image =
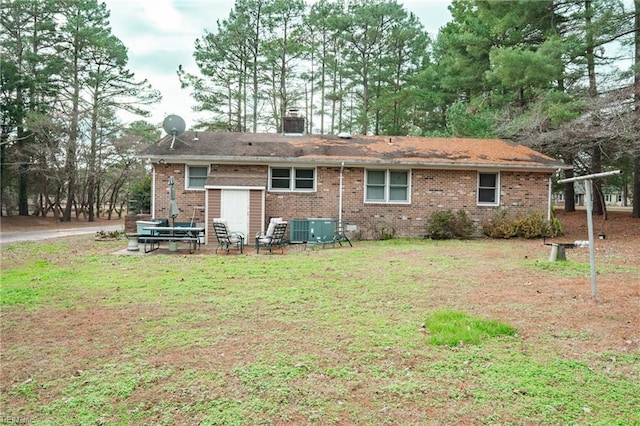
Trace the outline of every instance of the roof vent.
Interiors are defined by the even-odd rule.
[[[351,138],[351,134],[347,132],[341,132],[336,135],[340,138],[345,139],[349,139]]]

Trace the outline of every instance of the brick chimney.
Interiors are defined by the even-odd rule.
[[[301,135],[305,133],[305,118],[299,114],[299,109],[290,109],[285,117],[283,117],[283,134],[288,134]]]

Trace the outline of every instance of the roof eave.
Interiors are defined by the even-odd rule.
[[[369,165],[406,167],[411,166],[432,169],[497,169],[505,171],[517,171],[528,170],[553,173],[562,170],[569,170],[573,167],[562,163],[540,164],[495,163],[487,162],[440,162],[411,160],[413,161],[375,159],[347,158],[327,158],[283,157],[221,156],[201,156],[195,157],[191,155],[150,155],[139,156],[154,162],[162,161],[169,163],[206,163],[229,164],[261,165],[278,164],[310,164],[316,166],[330,166],[360,167]]]
[[[207,189],[223,189],[228,190],[232,189],[245,190],[264,190],[266,189],[266,185],[245,185],[247,186],[241,185],[205,185],[204,188]]]

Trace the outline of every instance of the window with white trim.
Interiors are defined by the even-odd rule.
[[[187,189],[204,189],[206,181],[208,174],[208,166],[187,166],[186,173],[186,177]]]
[[[376,203],[409,203],[410,185],[410,172],[406,170],[390,170],[366,170],[365,175],[366,185],[365,202]]]
[[[278,191],[314,191],[316,186],[316,172],[315,168],[298,168],[294,167],[288,168],[282,168],[272,167],[270,170],[270,189]]]
[[[607,203],[618,203],[622,201],[622,195],[620,194],[616,194],[608,193],[604,195],[606,204]]]
[[[478,182],[477,201],[478,205],[490,205],[495,206],[499,205],[499,173],[478,173]]]

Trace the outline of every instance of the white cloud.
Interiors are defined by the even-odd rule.
[[[186,48],[184,47],[183,40],[163,34],[154,35],[148,34],[144,34],[140,35],[129,36],[130,45],[128,43],[129,53],[131,55],[145,55],[152,51],[161,50],[177,50]]]
[[[180,64],[189,72],[197,73],[197,68],[193,59],[194,43],[206,30],[215,31],[216,21],[226,19],[234,4],[235,0],[103,0],[111,12],[111,25],[113,33],[128,47],[129,57],[129,66],[139,80],[147,79],[163,96],[162,102],[152,108],[150,121],[159,125],[168,114],[177,114],[184,118],[188,127],[194,126],[199,114],[192,111],[193,103],[189,95],[189,91],[181,88],[176,72]],[[413,12],[421,21],[429,33],[434,37],[438,31],[450,18],[447,8],[451,0],[398,0],[407,10]],[[123,117],[128,120],[138,119],[133,117]]]
[[[137,10],[133,13],[154,26],[159,33],[170,34],[176,32],[181,32],[183,28],[187,28],[190,24],[188,17],[184,16],[173,4],[172,0],[155,0],[153,1],[129,2],[127,3]]]
[[[204,23],[210,15],[211,2],[198,0],[181,0],[177,1],[167,0],[104,0],[111,13],[110,21],[113,33],[127,46],[129,55],[129,66],[139,80],[147,79],[154,88],[161,91],[163,98],[161,103],[152,107],[150,121],[157,124],[162,122],[166,115],[175,114],[183,116],[189,126],[194,124],[197,118],[192,109],[192,101],[187,90],[181,89],[177,74],[178,65],[182,65],[191,72],[197,71],[192,55],[195,39],[204,34]],[[124,120],[133,120],[137,117],[124,116]],[[230,12],[231,2],[225,16]]]

